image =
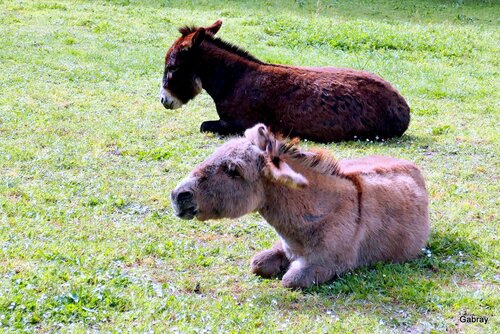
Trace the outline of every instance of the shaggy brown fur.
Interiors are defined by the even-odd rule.
[[[197,95],[204,88],[214,100],[220,120],[203,122],[201,126],[201,132],[209,131],[224,135],[242,132],[246,129],[260,122],[264,123],[276,131],[293,137],[297,136],[321,142],[348,140],[356,138],[382,139],[402,135],[407,128],[410,120],[409,108],[403,97],[386,81],[371,73],[349,69],[326,67],[297,67],[264,63],[237,47],[214,37],[223,22],[218,21],[206,28],[186,27],[180,29],[182,36],[175,41],[166,54],[164,75],[160,95],[162,104],[169,109],[179,108]]]
[[[178,216],[185,219],[197,218],[201,220],[223,218],[236,218],[256,210],[274,227],[280,239],[273,248],[256,254],[250,263],[255,274],[265,277],[272,277],[284,272],[283,285],[292,288],[305,287],[325,282],[347,270],[381,261],[403,261],[415,258],[426,244],[429,232],[428,209],[428,198],[421,172],[412,162],[389,157],[374,156],[357,159],[337,161],[324,151],[303,151],[296,145],[297,141],[286,142],[278,139],[261,123],[245,132],[245,137],[233,139],[220,147],[214,154],[193,170],[188,178],[175,188],[171,196],[173,205]]]

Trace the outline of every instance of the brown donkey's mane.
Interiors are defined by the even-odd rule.
[[[181,27],[177,30],[183,35],[181,36],[185,36],[189,34],[194,32],[199,29],[198,27],[194,26],[190,26],[186,25],[186,26]]]
[[[266,64],[252,55],[247,51],[241,48],[223,40],[215,37],[208,33],[205,35],[205,39],[211,42],[215,45],[229,52],[237,55],[241,57],[250,61],[255,62],[259,64]],[[193,33],[199,29],[199,27],[191,26],[186,26],[179,28],[179,32],[184,36],[189,35],[187,34]]]

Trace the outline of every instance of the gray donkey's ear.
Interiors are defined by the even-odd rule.
[[[260,123],[251,128],[247,129],[244,134],[246,138],[260,149],[260,150],[265,151],[269,149],[269,146],[275,146],[275,139],[273,135],[264,124]]]
[[[262,156],[263,162],[261,171],[265,177],[273,181],[287,186],[293,188],[305,188],[308,184],[307,179],[302,175],[294,171],[286,162],[280,154],[280,146],[283,144],[278,140],[275,137],[264,124],[258,124],[253,127],[245,131],[245,137],[249,140],[264,153]]]
[[[264,176],[269,179],[273,181],[284,185],[290,188],[306,188],[309,184],[308,180],[301,174],[294,171],[286,162],[282,160],[278,160],[274,159],[272,160],[268,158],[262,170]]]

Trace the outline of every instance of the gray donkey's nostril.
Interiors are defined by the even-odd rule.
[[[193,198],[193,193],[189,191],[183,191],[177,195],[177,201],[181,203],[189,201]]]
[[[165,101],[165,98],[163,97],[161,97],[160,100],[163,105]]]

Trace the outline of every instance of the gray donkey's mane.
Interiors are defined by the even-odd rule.
[[[279,154],[287,156],[303,165],[304,167],[309,168],[321,174],[331,175],[342,176],[338,161],[328,152],[325,150],[319,150],[303,151],[298,146],[298,139],[294,139],[287,141],[279,141],[278,148]]]

